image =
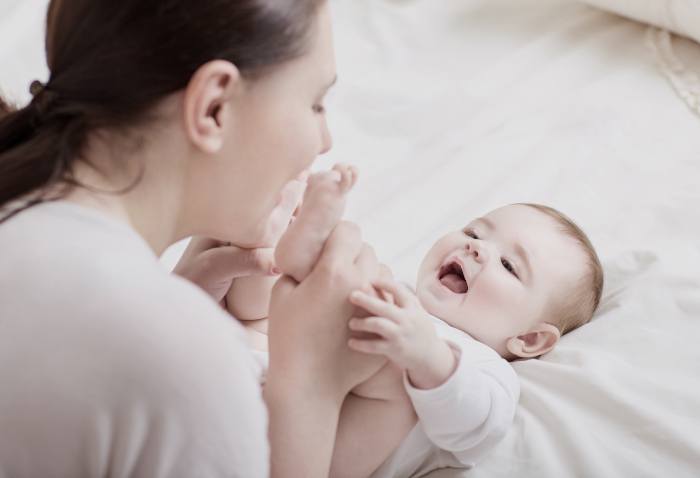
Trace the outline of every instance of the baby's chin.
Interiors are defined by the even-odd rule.
[[[507,338],[482,337],[482,335],[475,330],[470,330],[464,319],[464,311],[455,310],[451,310],[450,304],[446,300],[441,300],[429,291],[429,284],[418,282],[416,289],[416,294],[422,306],[426,312],[453,327],[465,333],[477,341],[491,348],[502,357],[509,361],[513,359],[506,346]]]
[[[447,301],[436,296],[430,289],[432,284],[421,283],[419,282],[416,288],[416,294],[424,310],[431,315],[457,328],[461,328],[456,325],[456,317],[452,317],[451,308],[451,304]]]

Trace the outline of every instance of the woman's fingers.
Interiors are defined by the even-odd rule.
[[[199,254],[205,251],[213,248],[218,247],[224,244],[223,242],[213,239],[205,237],[196,236],[192,237],[186,249],[183,254],[183,256],[191,256]]]
[[[272,289],[271,294],[271,301],[283,302],[288,300],[291,295],[299,285],[291,276],[283,275],[276,282]]]
[[[205,261],[209,264],[209,270],[212,276],[219,278],[232,278],[232,279],[254,275],[273,275],[279,272],[275,270],[274,249],[270,248],[264,249],[244,249],[233,246],[225,246],[212,249],[204,253],[208,256]]]
[[[398,311],[396,306],[376,297],[370,295],[362,291],[356,290],[350,294],[350,301],[352,304],[365,310],[371,314],[377,316],[385,317],[394,320]]]

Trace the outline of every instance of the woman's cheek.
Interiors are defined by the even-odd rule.
[[[317,119],[312,112],[309,116],[305,116],[304,119],[296,123],[296,128],[290,129],[294,132],[293,145],[290,145],[290,151],[294,151],[296,157],[294,161],[299,172],[311,166],[320,153],[322,148],[322,138]]]

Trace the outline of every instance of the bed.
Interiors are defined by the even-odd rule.
[[[362,176],[350,199],[348,217],[361,225],[365,237],[402,280],[413,281],[420,259],[435,237],[494,207],[515,202],[539,202],[553,206],[574,217],[589,234],[604,263],[607,281],[601,308],[592,322],[564,337],[557,349],[540,359],[513,363],[523,387],[514,426],[487,459],[471,471],[438,470],[430,478],[483,477],[694,477],[700,475],[700,118],[692,103],[692,91],[679,91],[659,55],[665,33],[570,0],[333,0],[340,81],[328,102],[335,149],[319,162],[319,168],[345,161],[359,166]],[[0,84],[11,97],[26,102],[30,79],[46,77],[40,36],[44,1],[0,0]],[[688,72],[700,71],[700,46],[687,38],[670,37],[673,54]],[[181,243],[164,254],[163,263],[171,266],[182,249]]]

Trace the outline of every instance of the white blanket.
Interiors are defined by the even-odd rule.
[[[680,100],[658,68],[646,43],[646,27],[568,0],[416,0],[412,1],[338,0],[335,5],[340,80],[330,112],[336,145],[327,162],[344,161],[359,164],[362,176],[351,200],[351,217],[361,222],[366,238],[403,278],[412,280],[422,255],[439,234],[493,207],[513,202],[534,201],[552,205],[573,216],[590,235],[606,266],[607,286],[601,309],[592,323],[564,337],[557,349],[541,359],[514,363],[522,382],[522,396],[515,423],[504,441],[482,465],[471,471],[439,471],[435,477],[620,477],[697,476],[700,471],[700,157],[700,119]],[[686,65],[700,72],[700,46],[678,38],[673,44]]]
[[[522,382],[522,397],[514,425],[506,438],[482,465],[471,471],[438,471],[434,477],[544,477],[697,476],[700,465],[700,204],[700,120],[680,101],[656,66],[645,41],[645,27],[568,0],[333,0],[340,80],[329,105],[335,148],[322,165],[343,161],[358,164],[362,175],[349,203],[349,217],[361,223],[365,237],[401,277],[412,281],[421,257],[437,236],[496,206],[519,201],[543,202],[572,215],[590,235],[606,264],[607,286],[601,310],[592,323],[566,336],[556,350],[541,359],[515,363]],[[41,1],[0,0],[0,86],[17,98],[27,100],[26,88],[33,77],[45,79],[40,34],[43,22]],[[688,65],[700,72],[700,47],[686,40],[675,40],[676,50]],[[164,260],[171,263],[179,250],[173,249]]]

